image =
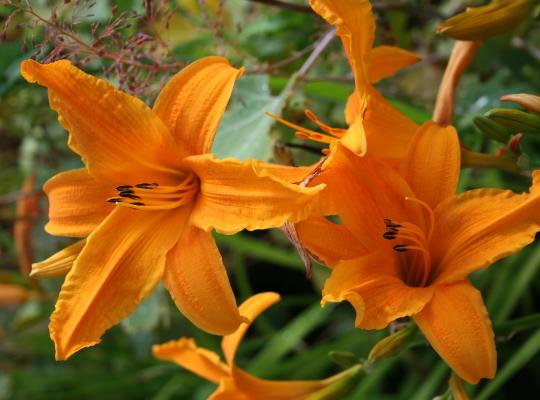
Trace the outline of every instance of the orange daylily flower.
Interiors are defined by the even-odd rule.
[[[403,115],[387,102],[372,84],[392,75],[401,69],[419,61],[417,54],[392,46],[384,46],[372,47],[375,37],[375,20],[369,0],[310,0],[312,9],[330,24],[336,26],[336,32],[340,37],[351,66],[355,81],[355,90],[348,100],[345,112],[348,129],[331,128],[317,119],[313,113],[306,111],[306,115],[325,133],[316,132],[288,122],[274,116],[279,121],[297,130],[300,138],[309,139],[327,144],[338,140],[355,152],[361,154],[366,151],[366,140],[369,144],[370,154],[376,154],[384,157],[397,159],[404,156],[408,143],[419,126]]]
[[[280,299],[278,293],[266,292],[252,296],[239,307],[242,314],[248,318],[249,322],[243,323],[234,333],[223,337],[221,345],[226,362],[221,361],[219,355],[211,351],[197,347],[195,341],[190,338],[184,338],[153,346],[153,355],[159,359],[173,362],[218,385],[218,387],[209,398],[209,400],[298,400],[305,399],[310,395],[347,376],[351,373],[351,369],[323,380],[301,381],[282,381],[266,380],[258,378],[237,367],[234,360],[237,349],[247,330],[256,317]]]
[[[218,250],[209,230],[232,234],[243,229],[263,229],[280,226],[287,220],[301,221],[310,211],[310,204],[321,188],[302,188],[279,180],[262,170],[256,161],[216,160],[210,152],[212,141],[236,80],[242,72],[220,57],[206,57],[188,66],[172,78],[159,95],[152,110],[140,100],[118,90],[108,83],[84,73],[65,60],[45,65],[28,59],[21,64],[22,75],[30,82],[35,82],[48,88],[51,107],[58,112],[60,122],[69,133],[69,145],[83,160],[85,168],[59,173],[44,185],[50,202],[49,219],[46,229],[50,234],[86,238],[86,243],[71,248],[40,267],[57,266],[56,274],[69,270],[59,295],[49,328],[56,347],[56,359],[66,359],[80,349],[99,343],[102,333],[132,312],[162,279],[181,312],[202,329],[215,334],[225,334],[235,331],[244,319],[239,312]]]
[[[367,329],[382,329],[395,319],[411,315],[435,350],[460,377],[471,383],[476,383],[482,378],[492,378],[496,370],[496,350],[490,321],[480,293],[466,278],[471,272],[488,267],[496,261],[517,251],[533,241],[540,228],[540,171],[533,172],[533,183],[528,193],[516,194],[508,190],[482,189],[455,194],[460,168],[460,147],[456,129],[426,122],[417,133],[397,171],[379,159],[368,156],[360,157],[338,142],[321,175],[313,180],[312,184],[327,183],[324,200],[339,212],[343,225],[337,225],[323,219],[298,223],[297,228],[304,245],[333,269],[325,284],[322,303],[348,300],[356,310],[356,327]],[[324,233],[323,241],[317,234],[322,228]]]

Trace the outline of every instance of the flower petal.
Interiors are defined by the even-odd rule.
[[[198,347],[193,339],[189,338],[181,338],[162,344],[152,346],[152,352],[155,357],[161,360],[169,361],[173,362],[194,373],[212,382],[217,384],[223,379],[229,376],[229,367],[222,362],[217,354],[211,351]]]
[[[325,204],[327,213],[339,214],[343,223],[365,248],[370,251],[389,244],[382,238],[386,230],[384,219],[388,218],[397,221],[407,221],[416,222],[422,227],[424,217],[418,207],[405,200],[405,196],[412,196],[412,192],[405,181],[389,165],[369,156],[358,156],[337,142],[323,167],[323,172],[311,182],[315,184],[325,183],[327,186],[321,194],[319,203]]]
[[[53,340],[56,346],[56,358],[60,360],[66,359],[82,348],[99,343],[102,334],[128,314],[151,292],[162,276],[164,268],[166,255],[178,239],[180,229],[188,217],[189,209],[182,208],[166,212],[159,211],[143,212],[118,206],[96,230],[88,237],[86,245],[68,274],[59,295],[49,328]]]
[[[449,283],[465,279],[471,272],[489,266],[499,259],[511,255],[535,240],[535,235],[540,229],[540,171],[536,171],[532,174],[534,179],[529,193],[517,194],[510,191],[490,189],[482,189],[469,191],[443,202],[435,211],[436,226],[431,250],[434,264],[438,268],[432,273],[436,283]]]
[[[102,184],[90,176],[86,169],[78,169],[57,174],[45,183],[44,190],[49,200],[49,221],[45,228],[47,232],[53,235],[81,237],[86,237],[101,223],[114,208],[113,204],[107,202],[108,198],[117,194],[114,187]]]
[[[369,78],[371,83],[375,83],[382,79],[391,76],[400,70],[416,63],[421,59],[414,53],[397,47],[389,46],[379,46],[372,49],[367,58],[368,58]]]
[[[436,287],[432,300],[421,312],[414,316],[416,322],[430,343],[440,356],[460,377],[470,383],[475,384],[482,378],[493,378],[496,371],[496,352],[493,332],[489,318],[480,293],[467,280],[450,285]]]
[[[80,155],[92,175],[97,179],[105,180],[115,186],[125,184],[153,181],[158,177],[174,175],[174,170],[179,158],[175,151],[175,147],[169,132],[159,118],[140,100],[116,89],[109,83],[87,74],[75,67],[67,59],[47,64],[41,64],[32,60],[26,60],[21,65],[21,73],[27,81],[37,83],[48,88],[51,107],[58,112],[61,124],[70,133],[69,146]],[[133,182],[134,177],[139,178],[140,182]]]
[[[333,223],[323,217],[311,217],[296,224],[296,229],[302,243],[309,251],[312,254],[331,268],[337,264],[340,260],[346,260],[360,257],[367,250],[364,246],[345,226]]]
[[[531,94],[520,93],[516,94],[505,95],[500,98],[501,101],[506,102],[513,102],[530,111],[532,111],[540,114],[540,96],[533,95]]]
[[[383,97],[376,89],[372,88],[367,105],[362,110],[357,90],[349,98],[345,110],[345,114],[348,124],[352,124],[356,116],[365,109],[363,124],[366,136],[367,150],[373,156],[391,159],[400,159],[404,157],[411,140],[418,129],[418,125],[407,117],[402,114]]]
[[[457,133],[452,126],[441,127],[432,122],[427,122],[419,128],[410,145],[408,152],[400,167],[401,173],[419,200],[423,201],[433,208],[440,202],[455,194],[460,172],[460,145]]]
[[[367,0],[311,0],[310,4],[314,11],[327,21],[330,24],[336,26],[336,32],[340,37],[350,62],[353,73],[355,77],[355,87],[364,94],[364,92],[369,86],[369,76],[367,64],[367,56],[371,50],[375,35],[375,20],[372,11],[371,3]]]
[[[216,160],[211,154],[192,156],[185,159],[186,165],[193,170],[200,180],[200,192],[195,204],[191,220],[194,225],[206,231],[214,229],[221,233],[233,234],[243,229],[251,230],[278,227],[287,221],[296,222],[305,218],[311,213],[310,204],[316,199],[317,193],[321,191],[324,187],[304,188],[276,179],[267,170],[258,171],[256,162],[250,160],[243,162],[233,159]]]
[[[45,260],[38,263],[32,264],[32,268],[30,276],[36,278],[46,278],[64,276],[70,271],[75,261],[86,244],[86,239],[78,241],[53,255]]]
[[[372,253],[354,260],[341,261],[333,270],[326,282],[323,291],[323,304],[328,301],[334,302],[349,301],[356,310],[356,319],[355,324],[357,328],[368,329],[383,329],[391,322],[398,318],[416,314],[429,302],[433,294],[433,287],[411,287],[404,284],[401,278],[401,273],[398,259],[391,254],[389,249],[388,253]]]
[[[164,276],[164,284],[169,291],[180,311],[198,327],[212,334],[225,335],[235,331],[242,322],[231,286],[220,254],[212,235],[195,227],[188,226],[182,233],[178,242],[168,254]]]
[[[334,382],[334,380],[328,379],[324,380],[282,381],[267,380],[258,378],[238,368],[233,368],[232,372],[233,380],[238,391],[247,396],[246,399],[275,400],[293,400],[304,399],[308,396],[320,390]],[[227,397],[227,399],[236,400],[236,397]]]
[[[154,106],[154,111],[170,130],[173,135],[178,147],[184,149],[187,155],[194,155],[208,153],[212,144],[215,134],[232,92],[235,80],[243,74],[243,69],[237,69],[231,66],[225,58],[214,56],[203,58],[191,64],[178,73],[168,82],[159,95]]]
[[[257,317],[268,308],[280,300],[279,294],[272,292],[264,292],[252,296],[242,303],[239,309],[242,316],[248,319],[248,321],[241,324],[235,332],[223,337],[222,344],[221,346],[228,365],[233,366],[235,355],[238,347],[246,332]]]

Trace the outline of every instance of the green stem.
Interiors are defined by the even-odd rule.
[[[464,149],[462,149],[461,158],[461,168],[494,168],[514,172],[521,172],[514,159],[502,156],[498,156],[491,154],[480,153]]]

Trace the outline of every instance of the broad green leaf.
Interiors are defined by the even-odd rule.
[[[250,158],[265,160],[270,158],[272,150],[272,143],[270,132],[275,121],[265,114],[270,112],[279,116],[291,91],[291,84],[287,85],[278,97],[272,96],[270,92],[268,75],[256,75],[241,78],[237,83],[233,93],[230,106],[223,118],[214,142],[213,151],[219,158],[234,157],[243,160]]]
[[[167,313],[167,309],[163,287],[158,286],[148,298],[139,305],[135,312],[122,321],[122,326],[128,333],[133,334],[141,332],[149,332],[157,326],[161,318]]]

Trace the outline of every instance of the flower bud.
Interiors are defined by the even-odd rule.
[[[416,327],[413,323],[406,327],[389,336],[388,336],[377,342],[370,352],[368,358],[368,362],[372,363],[381,359],[385,359],[397,354],[409,344],[416,332]]]
[[[484,116],[501,125],[517,133],[540,133],[540,118],[539,116],[522,111],[513,109],[493,109],[484,114]]]
[[[493,0],[490,4],[485,6],[468,8],[463,12],[439,24],[437,28],[437,33],[451,37],[457,40],[474,41],[482,41],[494,36],[509,32],[517,26],[530,14],[533,4],[533,0]]]
[[[478,116],[473,119],[474,126],[483,134],[489,138],[493,140],[497,141],[501,143],[507,143],[511,136],[512,131],[487,117],[483,116]]]

